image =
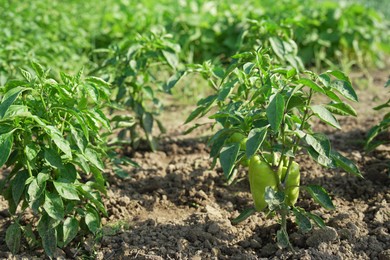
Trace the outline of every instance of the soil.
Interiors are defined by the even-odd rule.
[[[390,182],[383,162],[390,159],[390,147],[382,146],[370,154],[366,154],[363,149],[364,139],[368,129],[381,120],[382,115],[371,108],[388,98],[384,91],[383,86],[388,75],[382,71],[374,75],[373,85],[369,88],[359,88],[360,103],[354,105],[360,115],[356,118],[339,118],[343,129],[335,132],[322,124],[317,124],[316,129],[329,134],[334,148],[357,163],[361,170],[364,178],[358,178],[339,170],[333,171],[322,168],[316,164],[305,154],[298,159],[301,166],[302,184],[320,184],[329,192],[336,207],[333,211],[324,210],[304,192],[297,204],[301,207],[319,214],[326,222],[328,227],[324,229],[315,228],[307,233],[301,233],[294,224],[289,223],[289,232],[294,251],[279,249],[275,243],[275,234],[280,227],[274,219],[267,219],[263,213],[257,213],[238,225],[232,225],[231,220],[239,215],[242,210],[252,206],[252,201],[244,169],[240,169],[240,176],[242,180],[229,186],[225,184],[220,166],[212,169],[206,140],[209,132],[208,125],[189,135],[182,135],[189,126],[181,124],[188,113],[179,111],[188,111],[193,108],[176,107],[162,118],[168,127],[168,133],[162,136],[160,150],[155,153],[146,151],[136,152],[133,159],[140,164],[141,168],[128,168],[129,178],[122,179],[107,171],[108,194],[104,199],[110,217],[103,219],[103,235],[98,238],[90,236],[78,239],[68,247],[57,252],[58,258],[133,259],[316,259],[367,259],[390,260]],[[0,198],[0,258],[14,258],[8,251],[4,241],[5,231],[11,220],[7,210],[7,203]],[[43,250],[33,250],[23,247],[21,253],[15,258],[44,258]],[[355,78],[359,85],[361,75],[357,74]]]

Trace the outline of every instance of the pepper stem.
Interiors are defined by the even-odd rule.
[[[284,207],[281,210],[280,215],[281,213],[281,227],[282,231],[286,237],[287,247],[290,249],[288,250],[294,251],[294,250],[291,243],[290,242],[288,235],[287,228],[287,223],[288,209]]]

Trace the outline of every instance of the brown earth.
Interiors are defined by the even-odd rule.
[[[383,102],[388,96],[383,87],[388,74],[381,72],[375,75],[372,87],[358,90],[360,104],[354,104],[360,115],[356,118],[344,118],[340,119],[343,130],[334,131],[321,124],[316,125],[317,131],[323,131],[330,135],[334,148],[355,161],[362,171],[364,179],[360,179],[339,170],[331,171],[316,165],[309,157],[302,155],[299,159],[302,176],[302,184],[320,184],[329,192],[336,207],[335,211],[327,211],[319,207],[306,193],[302,194],[297,206],[316,212],[326,221],[328,228],[324,229],[315,228],[308,233],[301,233],[294,224],[289,223],[290,236],[295,252],[279,249],[275,243],[275,234],[279,227],[275,219],[266,219],[263,213],[253,215],[239,225],[232,225],[230,220],[238,216],[242,210],[252,206],[252,202],[248,182],[245,178],[245,169],[240,170],[242,180],[230,186],[225,185],[220,167],[210,170],[211,162],[205,142],[208,131],[207,127],[202,128],[188,136],[181,133],[190,126],[185,126],[181,123],[188,113],[179,112],[189,108],[176,108],[164,116],[164,121],[168,123],[168,134],[162,137],[160,151],[155,153],[147,152],[136,152],[133,159],[142,166],[137,169],[128,169],[130,177],[124,180],[108,172],[108,196],[104,199],[110,217],[103,219],[103,234],[101,238],[88,237],[84,239],[78,237],[75,243],[63,250],[58,250],[58,258],[132,259],[367,259],[390,260],[390,180],[386,175],[383,162],[390,159],[390,147],[382,146],[372,153],[366,154],[363,149],[365,135],[370,127],[380,121],[382,115],[370,108]],[[8,251],[4,241],[5,231],[11,220],[4,200],[0,198],[0,258],[14,258]],[[21,254],[15,258],[44,258],[43,250],[32,251],[24,247]],[[354,77],[361,83],[359,73]]]

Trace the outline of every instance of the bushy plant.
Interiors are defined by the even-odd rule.
[[[0,106],[0,166],[5,166],[3,173],[4,177],[0,184],[1,193],[8,202],[13,221],[6,231],[6,242],[11,252],[16,253],[20,250],[22,234],[32,248],[41,243],[47,255],[51,257],[55,254],[56,248],[68,245],[82,229],[95,234],[99,232],[101,214],[107,214],[101,198],[106,192],[103,174],[106,145],[101,136],[102,130],[106,131],[110,129],[109,122],[101,110],[109,103],[109,85],[101,79],[93,77],[82,78],[82,71],[73,77],[62,72],[60,81],[51,78],[48,70],[44,70],[39,64],[32,62],[33,74],[21,68],[22,79],[8,81],[0,90],[1,101]],[[27,209],[31,210],[34,216],[31,220],[25,220],[22,215]]]
[[[108,57],[95,73],[96,73],[107,79],[115,88],[112,93],[113,102],[119,110],[124,110],[133,116],[121,115],[117,115],[112,119],[119,122],[130,121],[126,126],[122,124],[118,137],[121,142],[130,143],[133,148],[137,148],[142,137],[146,137],[148,143],[152,150],[156,150],[157,143],[153,134],[154,123],[156,123],[161,132],[165,131],[164,126],[156,117],[162,109],[163,105],[159,97],[162,93],[170,93],[171,89],[178,81],[181,77],[183,73],[179,71],[179,61],[177,56],[180,51],[180,46],[172,42],[169,35],[158,31],[145,35],[138,35],[135,40],[126,41],[108,50]]]

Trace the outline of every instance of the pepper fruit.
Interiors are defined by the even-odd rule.
[[[246,144],[247,138],[242,134],[238,132],[234,132],[227,141],[229,143],[240,143],[240,150],[246,150]]]
[[[274,173],[271,167],[265,162],[261,160],[259,156],[254,156],[250,159],[249,166],[249,178],[250,188],[254,202],[256,210],[260,211],[264,210],[267,206],[265,199],[265,189],[268,185],[275,190],[277,189],[277,177]]]
[[[300,175],[299,163],[293,162],[290,168],[289,176],[288,174],[287,179],[285,182],[285,193],[286,195],[285,200],[287,205],[290,206],[294,206],[299,196]],[[287,167],[283,167],[283,169],[280,178],[282,182],[285,177],[287,169]]]
[[[236,132],[232,134],[227,141],[227,143],[239,143],[240,145],[240,150],[245,152],[246,148],[247,137],[244,135],[238,132]],[[249,161],[246,156],[245,154],[239,162],[240,164],[244,166],[248,166],[249,165]]]
[[[249,164],[250,160],[248,159],[246,155],[243,155],[243,156],[239,162],[242,166],[246,167],[250,165]]]

